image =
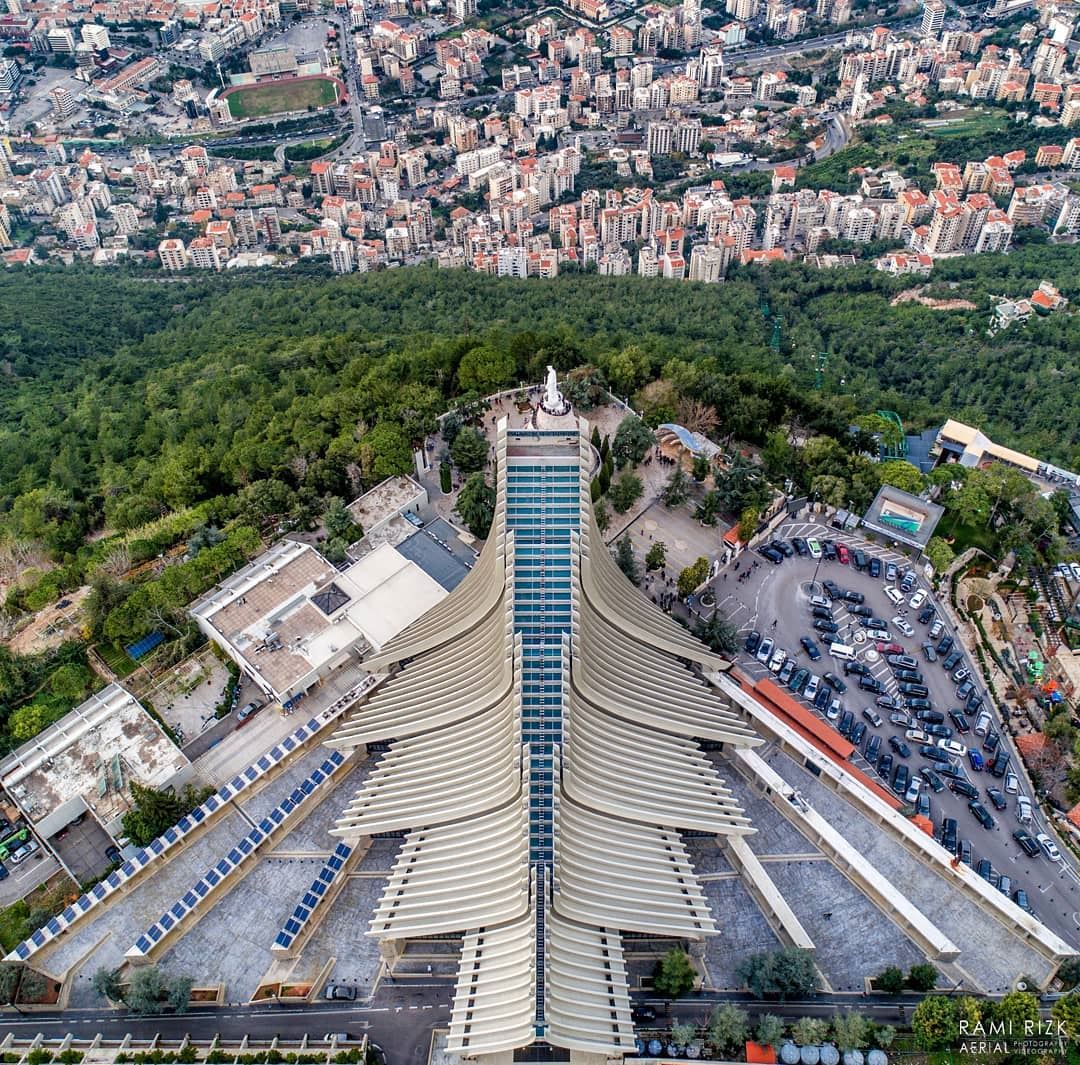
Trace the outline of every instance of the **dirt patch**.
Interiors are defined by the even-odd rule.
[[[941,299],[925,296],[922,287],[916,287],[901,292],[890,301],[890,306],[911,302],[916,302],[931,309],[942,310],[978,310],[977,305],[969,300],[957,298]]]
[[[61,597],[62,607],[54,604],[42,609],[9,640],[8,645],[15,654],[31,654],[58,646],[75,634],[79,623],[82,603],[90,592],[90,586],[85,585]]]

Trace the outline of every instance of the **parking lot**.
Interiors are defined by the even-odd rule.
[[[968,844],[973,868],[985,859],[991,863],[990,879],[1013,892],[1023,888],[1034,913],[1069,942],[1080,943],[1080,879],[1069,861],[1054,864],[1042,852],[1030,858],[1012,836],[1017,829],[1016,794],[1005,791],[1007,782],[1023,794],[1030,791],[1022,771],[1014,782],[1008,775],[1019,764],[1008,736],[984,690],[978,668],[963,651],[947,616],[938,606],[921,567],[913,571],[914,585],[899,603],[886,598],[886,566],[897,565],[896,584],[911,562],[901,553],[810,521],[782,524],[775,536],[790,543],[794,538],[815,539],[848,548],[849,563],[793,553],[777,565],[758,553],[744,555],[721,572],[713,583],[718,609],[733,620],[744,639],[755,630],[794,660],[793,672],[803,667],[820,680],[828,672],[847,690],[830,692],[831,707],[814,711],[836,728],[850,710],[852,725],[865,724],[853,762],[872,775],[886,776],[882,783],[891,787],[897,766],[906,766],[911,779],[920,780],[921,801],[940,840],[943,818],[955,819],[958,846]],[[918,771],[935,767],[919,749],[948,738],[977,751],[987,766],[977,770],[966,753],[953,754],[945,766],[976,790],[975,798],[995,821],[984,829],[969,806],[969,798],[950,789],[950,777],[939,773],[934,790]],[[889,642],[914,661],[908,680],[898,679],[884,649],[885,640],[871,639],[858,611],[861,606],[885,624]],[[966,714],[968,731],[960,733],[948,711],[963,707],[953,676],[961,667],[970,670],[975,695],[985,696],[979,711]],[[973,729],[982,709],[990,712],[989,730],[1010,757],[1009,767],[1000,778],[988,772],[993,756]],[[924,698],[944,721],[890,721],[890,713],[901,714],[907,698]],[[739,668],[755,679],[777,674],[744,650],[737,657]],[[859,690],[860,672],[845,672],[845,664],[877,681],[895,708],[876,704],[877,692]],[[881,572],[877,579],[853,565],[856,548],[879,560]],[[907,728],[935,723],[953,734],[907,738]],[[851,664],[829,651],[831,643],[841,642],[855,651]],[[837,591],[859,593],[862,604],[828,595],[826,581]],[[939,622],[940,630],[933,641],[933,662],[922,647],[932,626]],[[1046,830],[1037,808],[1034,821],[1024,827],[1033,835]],[[947,673],[942,662],[955,647],[962,653]],[[926,692],[901,692],[900,683],[921,683]],[[872,724],[861,712],[868,707],[882,719],[879,727]],[[809,638],[820,656],[815,662],[800,641]],[[837,626],[835,634],[812,627],[815,620]],[[951,638],[954,646],[940,656],[936,649],[944,638]],[[997,809],[987,790],[998,789],[1004,809]],[[920,589],[925,599],[913,610],[910,600]],[[814,619],[812,596],[826,603]],[[879,765],[879,757],[891,754],[891,766]]]

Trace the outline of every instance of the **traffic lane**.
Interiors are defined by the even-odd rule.
[[[740,627],[743,634],[755,627],[819,677],[829,670],[849,683],[839,702],[861,719],[861,708],[872,705],[883,717],[881,729],[867,729],[880,735],[882,753],[893,753],[893,768],[903,760],[913,775],[930,762],[920,757],[917,742],[905,740],[905,729],[888,722],[888,711],[874,706],[874,694],[857,689],[857,676],[843,677],[843,662],[827,654],[830,637],[813,628],[809,600],[814,588],[827,579],[865,596],[865,605],[889,623],[896,613],[883,591],[884,583],[849,565],[795,556],[777,566],[759,557],[756,570],[750,556],[742,556],[740,575],[750,566],[751,578],[741,583],[735,578],[739,599],[751,606]],[[973,865],[985,857],[996,871],[1010,876],[1010,892],[1022,887],[1028,892],[1030,904],[1043,921],[1070,942],[1076,942],[1080,924],[1080,891],[1073,877],[1042,858],[1029,859],[1011,836],[1018,826],[1012,795],[1006,811],[996,811],[986,794],[987,787],[1003,788],[1005,780],[971,770],[967,758],[963,760],[966,776],[979,791],[979,799],[995,818],[994,829],[984,830],[969,809],[967,799],[948,790],[930,794],[932,818],[938,838],[943,817],[956,818],[959,838],[971,842]],[[927,663],[919,647],[927,631],[909,611],[908,616],[916,635],[906,639],[889,624],[895,639],[919,664],[934,708],[945,712],[956,704],[955,685],[938,662]],[[833,639],[849,640],[864,629],[843,603],[834,602],[831,607],[840,630]],[[809,536],[838,539],[834,531],[803,523],[778,529],[778,535]],[[842,540],[888,562],[908,562],[896,552],[846,536]],[[897,682],[884,658],[866,663],[892,696],[898,694]],[[772,674],[745,652],[739,656],[741,666],[755,679]],[[799,644],[800,637],[809,635],[817,645],[823,657],[814,664]],[[888,747],[890,736],[906,742],[912,753],[905,761]],[[859,752],[851,759],[859,768],[876,773]],[[955,641],[956,635],[940,608],[937,614]],[[972,732],[955,738],[972,742]],[[926,602],[938,603],[932,592]]]

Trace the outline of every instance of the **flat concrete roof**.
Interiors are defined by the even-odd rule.
[[[944,512],[944,507],[889,485],[883,485],[863,517],[862,522],[867,527],[894,540],[922,549],[931,537]]]
[[[465,577],[478,557],[475,550],[463,543],[452,525],[440,518],[434,521],[397,545],[397,551],[412,561],[449,592],[453,590]]]
[[[161,787],[191,763],[171,741],[156,721],[122,685],[112,684],[87,700],[59,721],[0,762],[0,782],[35,824],[42,824],[54,812],[69,803],[70,818],[76,816],[82,804],[71,801],[81,799],[105,825],[130,807],[128,788],[131,778],[146,786]],[[118,757],[122,783],[120,789],[116,789],[111,764]],[[106,782],[105,792],[100,789],[103,778]]]
[[[389,478],[368,491],[348,505],[348,509],[354,521],[360,525],[366,535],[410,505],[415,505],[415,501],[419,495],[426,502],[426,490],[413,478],[401,474]]]

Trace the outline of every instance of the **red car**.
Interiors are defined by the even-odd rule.
[[[837,550],[838,561],[842,564],[849,564],[849,551],[846,545],[841,544],[837,544],[836,548]]]
[[[904,654],[905,650],[901,645],[894,643],[889,643],[879,642],[877,645],[877,652],[888,655],[895,654]]]

